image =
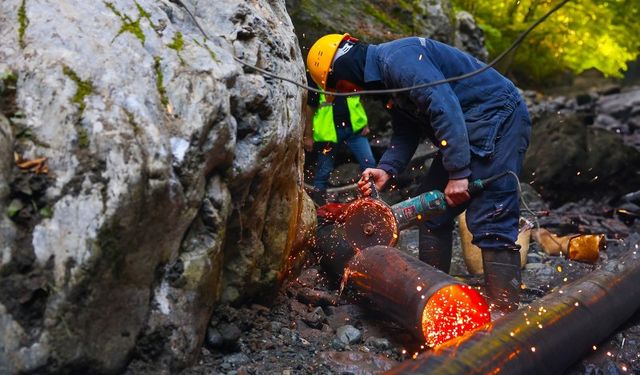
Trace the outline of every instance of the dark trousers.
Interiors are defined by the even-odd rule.
[[[484,191],[477,193],[464,205],[448,208],[444,214],[425,221],[420,228],[421,234],[425,232],[436,233],[450,232],[453,228],[455,218],[466,209],[467,224],[473,236],[473,243],[482,249],[495,249],[514,248],[518,233],[518,226],[520,214],[518,184],[513,175],[506,175],[489,185]],[[523,99],[512,114],[506,119],[498,133],[494,152],[490,155],[482,158],[472,155],[470,167],[472,173],[469,180],[489,177],[508,170],[520,175],[524,156],[528,146],[531,133],[531,123],[526,105]],[[441,157],[436,157],[421,185],[419,193],[434,190],[444,191],[448,181],[448,172],[444,169]]]
[[[354,133],[350,126],[341,126],[336,128],[338,144],[327,142],[318,143],[316,147],[322,147],[317,149],[317,166],[315,170],[314,187],[317,191],[323,192],[327,190],[328,183],[330,175],[334,168],[336,151],[339,145],[343,144],[347,145],[358,162],[362,171],[367,168],[375,168],[376,162],[371,147],[367,138],[359,133]]]

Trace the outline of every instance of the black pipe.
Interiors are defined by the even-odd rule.
[[[483,374],[517,375],[560,374],[581,358],[597,344],[608,337],[611,333],[634,315],[640,308],[640,252],[637,241],[624,256],[536,301],[526,308],[512,313],[472,333],[446,343],[420,355],[414,360],[406,361],[385,374],[389,375],[402,374]]]
[[[361,302],[373,309],[383,313],[408,330],[419,340],[430,346],[458,336],[489,321],[488,305],[478,291],[469,287],[443,272],[395,248],[386,246],[372,246],[356,252],[344,239],[344,234],[339,225],[329,225],[319,228],[316,244],[323,268],[336,278],[341,279],[343,284],[356,295]]]
[[[458,281],[449,275],[395,248],[386,246],[372,246],[356,253],[347,266],[346,285],[354,290],[369,303],[370,307],[383,313],[405,328],[429,347],[449,340],[486,323],[490,320],[488,305],[478,291]]]

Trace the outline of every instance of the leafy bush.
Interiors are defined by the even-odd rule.
[[[518,48],[500,67],[501,70],[529,82],[543,82],[565,71],[579,73],[594,67],[608,77],[621,77],[629,61],[636,59],[640,51],[640,0],[575,0],[568,3],[535,29]],[[530,25],[557,4],[560,0],[453,0],[456,10],[465,10],[473,14],[485,34],[487,47],[491,55],[495,57],[504,50]]]

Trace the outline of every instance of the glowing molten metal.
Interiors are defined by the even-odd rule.
[[[488,304],[478,291],[466,285],[454,284],[440,289],[430,297],[423,311],[422,318],[422,331],[427,345],[431,347],[438,345],[490,322],[490,316]]]

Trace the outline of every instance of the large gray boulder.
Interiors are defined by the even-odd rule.
[[[0,2],[0,74],[13,73],[17,78],[15,104],[21,113],[6,113],[9,123],[0,115],[0,332],[0,374],[27,372],[66,372],[108,373],[120,371],[134,354],[151,359],[173,371],[192,361],[199,350],[214,303],[222,298],[230,303],[270,289],[280,281],[296,239],[299,222],[313,225],[302,188],[301,113],[303,91],[294,85],[257,75],[234,60],[234,56],[296,81],[304,81],[304,68],[295,35],[282,0],[184,2],[209,36],[205,38],[180,3],[167,0],[56,1],[8,0]],[[14,151],[25,161],[46,157],[48,173],[36,175],[33,170],[19,170],[13,163]],[[5,208],[15,200],[17,209],[10,212]]]
[[[582,116],[566,111],[556,113],[547,113],[534,123],[530,144],[526,154],[522,176],[522,182],[531,184],[545,200],[555,205],[585,199],[596,199],[603,201],[616,198],[623,194],[635,191],[640,184],[640,176],[637,172],[640,164],[640,151],[624,144],[619,135],[586,124]]]

